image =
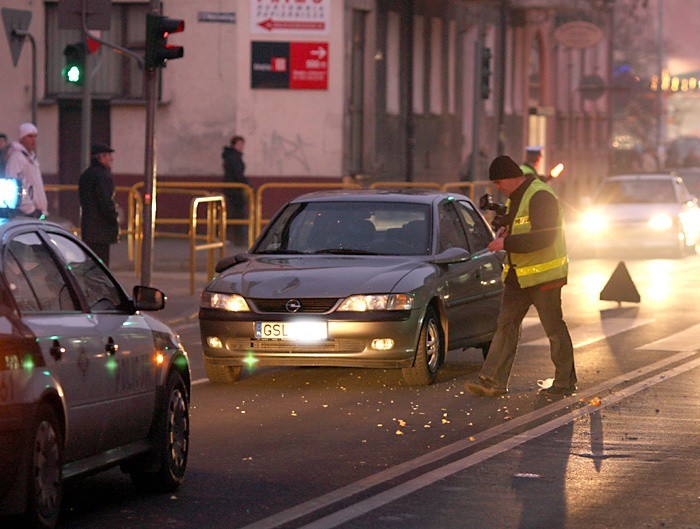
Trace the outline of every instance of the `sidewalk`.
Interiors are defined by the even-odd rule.
[[[153,253],[153,264],[150,285],[163,291],[167,297],[165,307],[162,311],[151,313],[156,317],[170,325],[196,320],[199,307],[201,292],[207,283],[206,272],[206,251],[196,251],[195,285],[194,293],[190,293],[189,242],[185,239],[158,238],[155,242]],[[141,284],[141,270],[135,270],[134,263],[128,260],[128,251],[126,239],[111,246],[110,269],[130,294],[134,285]],[[233,252],[232,247],[226,247],[225,256]],[[215,253],[215,262],[219,254]]]

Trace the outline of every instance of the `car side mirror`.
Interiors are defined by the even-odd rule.
[[[164,293],[158,289],[150,287],[136,285],[133,289],[133,294],[134,306],[137,310],[152,311],[162,310],[164,308],[166,297]]]
[[[430,262],[440,265],[445,265],[452,264],[469,260],[471,258],[471,254],[466,249],[462,248],[453,247],[444,251],[430,259]]]

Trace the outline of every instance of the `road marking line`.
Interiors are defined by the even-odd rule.
[[[574,348],[579,348],[626,331],[653,322],[653,319],[610,318],[604,318],[597,322],[570,329],[570,332]],[[549,346],[549,339],[546,337],[527,342],[521,345],[532,346]]]
[[[567,398],[563,399],[474,435],[474,442],[467,439],[458,441],[444,447],[369,476],[355,482],[246,526],[241,529],[271,529],[290,522],[400,476],[407,474],[422,466],[433,463],[485,441],[522,427],[533,421],[568,407],[580,399],[599,395],[615,386],[640,377],[669,365],[686,359],[697,354],[697,351],[684,351],[677,354],[660,360],[654,363],[624,374]]]
[[[688,329],[653,342],[644,345],[637,348],[643,350],[656,350],[671,351],[688,350],[696,347],[700,342],[700,324],[696,324]]]
[[[612,395],[605,397],[599,406],[588,405],[574,410],[567,414],[547,422],[483,450],[429,472],[402,484],[304,526],[300,529],[331,529],[356,518],[443,479],[505,452],[584,416],[616,403],[643,390],[700,366],[700,358],[696,358],[670,370],[641,381]]]

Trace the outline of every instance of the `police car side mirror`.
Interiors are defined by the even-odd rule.
[[[134,286],[133,293],[134,306],[136,310],[151,311],[156,311],[164,308],[166,296],[163,292],[155,288],[143,286]]]

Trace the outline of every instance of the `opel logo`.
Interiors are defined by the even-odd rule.
[[[299,311],[302,308],[300,300],[292,299],[287,301],[285,306],[287,311],[291,313],[295,313]]]

